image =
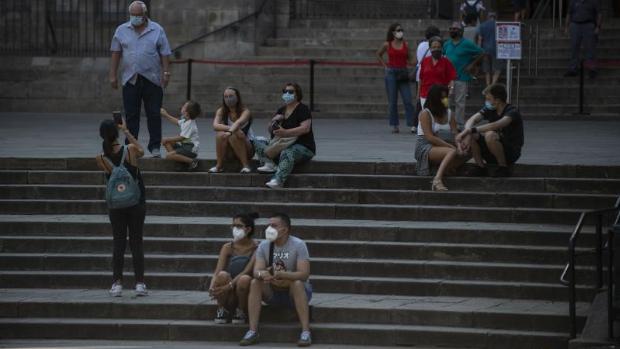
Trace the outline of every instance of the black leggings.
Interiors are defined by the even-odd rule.
[[[145,217],[145,204],[139,204],[130,208],[109,210],[109,216],[113,230],[113,239],[114,243],[113,252],[113,281],[122,280],[124,260],[124,256],[127,243],[127,233],[129,230],[129,244],[131,249],[136,283],[144,282],[144,263],[143,240],[143,229]]]

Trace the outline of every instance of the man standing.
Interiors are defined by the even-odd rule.
[[[486,56],[483,61],[482,67],[485,74],[486,82],[486,87],[491,85],[497,83],[503,68],[506,64],[504,60],[498,60],[497,57],[496,32],[496,12],[489,12],[488,19],[482,23],[480,25],[477,30],[478,45],[484,49]]]
[[[568,70],[564,75],[565,77],[576,76],[579,65],[579,55],[582,43],[585,51],[585,66],[589,69],[589,78],[595,78],[597,74],[596,65],[594,58],[596,41],[601,28],[602,21],[602,17],[599,0],[571,0],[566,21],[566,32],[570,30],[571,48],[571,56]]]
[[[305,242],[297,237],[290,235],[291,225],[289,216],[280,212],[271,216],[269,225],[265,232],[266,241],[261,242],[256,252],[256,259],[253,272],[254,278],[251,283],[248,301],[249,329],[240,342],[241,347],[258,343],[258,324],[263,300],[270,305],[283,306],[296,309],[302,329],[297,346],[311,346],[311,337],[309,325],[309,302],[312,297],[312,288],[308,280],[310,272],[309,254]]]
[[[451,92],[452,104],[455,108],[455,112],[457,123],[460,128],[465,124],[465,114],[466,100],[468,92],[468,84],[472,79],[470,72],[484,56],[484,51],[470,40],[463,38],[463,28],[459,22],[453,22],[449,29],[451,40],[446,41],[443,48],[445,56],[450,60],[456,69],[457,73],[457,78],[454,82],[453,90]]]
[[[111,64],[109,78],[112,88],[118,89],[118,65],[122,61],[121,75],[123,102],[126,117],[127,127],[133,136],[137,139],[139,134],[141,105],[143,101],[147,119],[147,123],[150,137],[148,148],[153,157],[160,157],[161,135],[161,124],[160,109],[162,105],[163,90],[167,85],[170,78],[169,65],[169,58],[171,51],[164,29],[158,24],[147,17],[147,7],[143,1],[133,1],[129,7],[130,21],[120,25],[116,30],[111,43]]]

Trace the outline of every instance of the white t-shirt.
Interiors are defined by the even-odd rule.
[[[417,59],[417,63],[416,80],[418,83],[420,80],[420,67],[422,60],[426,57],[430,56],[431,54],[429,47],[429,43],[428,40],[425,40],[420,43],[417,48],[417,51],[416,55]]]
[[[182,118],[178,120],[178,124],[181,130],[180,132],[180,136],[191,141],[194,145],[193,150],[194,154],[198,152],[199,144],[199,137],[197,124],[195,120]]]
[[[448,116],[447,121],[445,124],[441,124],[436,122],[430,110],[427,108],[428,109],[424,109],[431,117],[432,130],[433,134],[437,134],[440,130],[450,132],[451,130],[450,123],[452,116],[451,110],[448,107],[447,112]],[[418,124],[417,131],[417,135],[422,136],[424,135],[424,132],[421,126],[421,121],[419,121]]]

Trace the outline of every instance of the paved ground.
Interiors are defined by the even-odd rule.
[[[100,151],[101,143],[98,133],[98,123],[109,115],[101,114],[62,114],[0,113],[0,157],[90,157]],[[554,121],[527,121],[525,125],[526,143],[520,163],[535,164],[620,165],[620,122]],[[317,160],[336,161],[372,161],[413,162],[413,151],[415,144],[415,136],[407,132],[394,135],[390,133],[385,120],[323,119],[315,119],[314,128],[317,145]],[[215,155],[213,135],[211,128],[211,120],[200,119],[198,123],[201,134],[201,147],[198,158],[214,159]],[[259,135],[265,135],[266,119],[257,119],[253,130]],[[174,125],[164,122],[164,136],[178,135],[178,130]],[[144,145],[147,139],[146,119],[143,119],[140,140]]]

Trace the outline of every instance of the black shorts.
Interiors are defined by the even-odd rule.
[[[514,149],[506,144],[504,140],[500,136],[500,143],[502,144],[504,151],[504,155],[506,159],[507,165],[511,165],[515,163],[519,158],[521,154],[520,149]],[[498,164],[497,160],[493,154],[489,151],[485,138],[481,134],[477,141],[480,147],[481,153],[482,158],[486,161],[487,164]]]
[[[193,152],[194,143],[182,143],[178,142],[173,145],[173,148],[176,153],[183,156],[193,159],[197,157],[197,154]]]

